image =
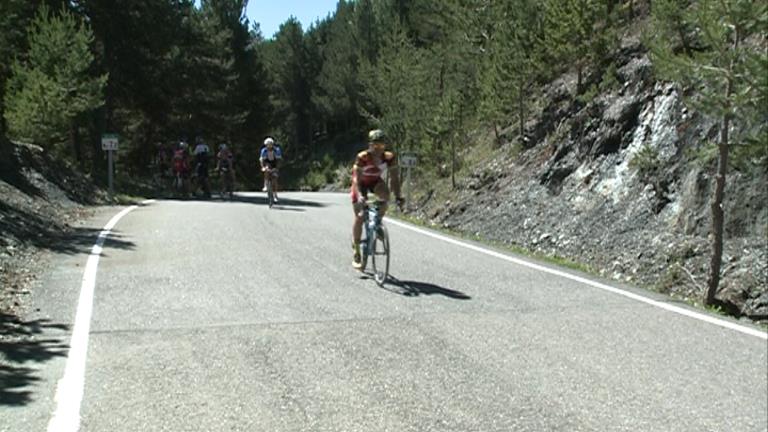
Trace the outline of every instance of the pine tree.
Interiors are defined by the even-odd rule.
[[[301,25],[295,18],[291,18],[280,26],[279,30],[274,39],[268,42],[265,48],[265,55],[271,83],[270,91],[271,95],[271,102],[274,108],[274,124],[279,125],[279,130],[273,133],[283,137],[284,151],[289,151],[295,154],[307,155],[311,151],[312,125],[311,121],[312,101],[312,93],[311,80],[308,69],[310,62],[310,57],[305,44],[304,34]]]
[[[370,123],[387,131],[394,143],[393,147],[397,149],[419,150],[421,146],[430,141],[428,131],[432,114],[438,101],[439,86],[434,85],[438,81],[435,75],[434,62],[428,51],[417,48],[400,25],[397,17],[395,20],[383,26],[389,30],[382,37],[382,44],[377,65],[364,65],[361,71],[364,104],[361,108],[363,115],[368,118]]]
[[[46,6],[42,6],[29,30],[30,51],[27,61],[15,61],[11,67],[12,75],[7,85],[7,109],[5,113],[11,134],[18,138],[28,139],[48,146],[65,141],[72,129],[77,116],[96,108],[103,103],[103,90],[107,76],[94,77],[89,74],[94,58],[89,47],[94,38],[89,27],[78,20],[64,8],[59,15],[52,15]]]
[[[585,90],[583,85],[585,69],[591,64],[597,62],[604,41],[600,38],[605,35],[605,29],[598,29],[597,26],[601,19],[606,22],[604,0],[546,0],[546,14],[547,44],[550,52],[549,57],[556,60],[559,64],[575,65],[577,72],[577,86],[576,93],[580,94]]]
[[[317,91],[313,93],[313,100],[326,124],[330,126],[327,130],[332,133],[337,133],[358,124],[357,119],[359,96],[357,75],[360,62],[359,58],[360,52],[355,43],[355,29],[353,21],[353,4],[339,1],[334,18],[325,21],[325,30],[322,39],[314,43],[320,56],[320,71],[317,78]],[[313,29],[312,34],[318,34],[320,29]]]
[[[12,157],[10,143],[6,136],[7,132],[7,126],[5,116],[5,98],[6,84],[11,74],[11,66],[15,58],[23,59],[27,51],[27,28],[34,18],[39,4],[44,3],[57,3],[53,0],[46,2],[23,0],[5,0],[0,3],[0,165],[8,163]],[[14,164],[9,164],[8,169],[12,169]]]
[[[488,29],[484,43],[484,71],[482,84],[483,94],[482,111],[494,130],[497,141],[500,145],[499,127],[515,112],[518,120],[518,131],[520,138],[524,139],[525,132],[524,127],[530,88],[542,67],[543,12],[536,1],[523,0],[515,4],[504,2],[493,2],[488,5],[490,22],[486,25]]]
[[[723,231],[725,214],[723,204],[729,158],[733,147],[749,145],[765,150],[766,120],[765,108],[768,103],[768,58],[766,54],[766,27],[768,23],[768,5],[764,2],[748,0],[700,0],[682,11],[667,7],[668,0],[655,0],[654,5],[654,19],[667,23],[667,32],[655,35],[653,53],[655,62],[662,76],[696,88],[699,100],[696,106],[701,112],[718,119],[720,132],[717,142],[717,168],[711,206],[712,222],[711,235],[712,249],[705,301],[708,305],[715,303],[719,284],[723,247]],[[679,36],[678,28],[695,28],[696,43],[702,49],[677,51],[674,36]]]
[[[357,47],[359,51],[359,57],[365,62],[372,64],[376,62],[379,46],[379,29],[376,23],[375,15],[373,5],[373,0],[359,0],[354,3],[354,20],[355,30],[354,34]]]

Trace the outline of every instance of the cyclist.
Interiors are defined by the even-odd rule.
[[[159,171],[159,179],[167,179],[171,171],[172,151],[173,145],[167,146],[166,143],[161,142],[157,142],[156,146],[157,148],[156,161]]]
[[[222,143],[219,147],[219,151],[217,155],[217,161],[216,170],[222,180],[223,185],[229,185],[229,187],[222,187],[222,197],[224,192],[231,192],[232,185],[234,184],[234,169],[233,154],[226,144]]]
[[[211,151],[202,138],[197,138],[197,144],[194,150],[195,164],[195,174],[198,180],[200,188],[202,187],[204,195],[210,198],[210,187],[208,181],[208,172],[209,160]]]
[[[187,143],[183,141],[179,141],[177,148],[174,152],[172,158],[172,167],[174,178],[174,189],[176,190],[181,189],[181,194],[182,192],[185,196],[187,192],[187,180],[189,176],[189,165]]]
[[[402,206],[404,201],[402,197],[396,155],[390,151],[385,150],[389,139],[381,129],[374,129],[369,132],[368,137],[369,148],[357,154],[356,160],[352,172],[351,197],[354,211],[353,234],[353,266],[359,270],[362,266],[362,260],[360,246],[363,221],[363,212],[368,192],[373,192],[382,202],[380,209],[381,218],[385,215],[390,194],[390,190],[384,178],[388,177],[394,190],[398,206]]]
[[[274,198],[274,202],[278,201],[277,195],[278,187],[278,169],[279,163],[282,159],[282,152],[279,146],[276,145],[274,139],[271,137],[267,137],[264,142],[264,147],[262,147],[260,154],[260,159],[261,169],[264,174],[264,186],[263,191],[266,191],[266,188],[268,176],[272,175],[272,183]]]

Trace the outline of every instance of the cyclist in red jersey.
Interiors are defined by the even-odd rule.
[[[189,156],[186,142],[180,141],[172,157],[172,167],[174,179],[174,187],[179,189],[185,195],[187,194],[188,180],[190,171],[189,160]],[[180,181],[180,185],[176,183]]]
[[[381,217],[385,215],[390,194],[390,189],[385,179],[388,177],[394,190],[398,205],[402,206],[403,201],[396,157],[394,153],[386,150],[388,139],[382,130],[376,129],[369,132],[368,137],[369,149],[358,153],[352,173],[351,197],[354,211],[353,234],[353,267],[361,269],[361,254],[360,245],[362,233],[363,217],[362,211],[369,192],[373,192],[383,202],[380,211]]]

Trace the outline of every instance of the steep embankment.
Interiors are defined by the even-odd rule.
[[[490,156],[471,168],[454,193],[442,194],[426,187],[426,194],[416,200],[421,205],[417,216],[435,224],[541,253],[563,257],[586,264],[604,276],[695,300],[702,298],[710,254],[708,235],[710,224],[709,200],[713,186],[714,162],[704,162],[696,153],[718,133],[717,124],[695,112],[688,103],[695,94],[685,94],[678,85],[657,81],[653,76],[653,65],[639,40],[626,39],[615,58],[616,69],[614,85],[603,89],[589,102],[574,97],[575,77],[567,74],[544,88],[542,101],[528,123],[524,149],[519,147],[519,137],[508,136],[509,143],[490,152]],[[726,202],[726,237],[720,299],[729,313],[768,321],[768,194],[765,171],[748,174],[731,170],[727,179]],[[592,85],[605,80],[603,76],[591,76]]]
[[[23,304],[23,299],[28,293],[28,286],[44,263],[41,253],[48,250],[66,251],[84,242],[91,242],[94,233],[77,231],[70,225],[83,217],[87,211],[84,205],[107,201],[104,192],[95,187],[91,181],[66,164],[50,157],[41,147],[21,144],[14,146],[14,162],[0,168],[0,313],[14,310]]]

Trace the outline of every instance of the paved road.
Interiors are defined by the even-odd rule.
[[[393,283],[383,288],[351,269],[350,234],[351,213],[345,195],[285,193],[280,207],[269,211],[260,194],[243,195],[238,203],[161,201],[141,207],[122,217],[106,244],[98,268],[81,409],[80,431],[690,431],[765,431],[768,426],[768,343],[764,339],[697,320],[587,285],[471,250],[391,223]],[[35,310],[14,327],[34,334],[24,345],[0,347],[7,360],[0,369],[0,431],[45,431],[58,402],[53,399],[57,380],[62,377],[86,260],[96,232],[120,209],[105,209],[80,230],[80,236],[53,257],[54,266],[36,288]]]

